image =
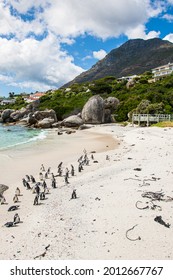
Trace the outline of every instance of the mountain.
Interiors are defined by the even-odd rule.
[[[114,76],[117,78],[130,75],[141,74],[154,68],[168,63],[173,61],[173,43],[157,38],[147,40],[139,39],[130,40],[125,43],[119,47],[111,51],[107,54],[105,58],[96,63],[92,68],[82,73],[73,80],[62,87],[70,86],[70,84],[87,82],[99,79],[108,76]]]

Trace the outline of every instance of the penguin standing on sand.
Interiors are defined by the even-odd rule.
[[[53,179],[52,180],[52,188],[56,188],[56,182],[55,178]]]
[[[0,197],[0,204],[2,205],[6,203],[6,200],[4,196],[2,194]]]
[[[30,176],[28,175],[26,175],[27,181],[30,182]]]
[[[19,201],[17,194],[15,194],[13,198],[13,202],[16,203]]]
[[[20,223],[20,218],[17,212],[14,216],[13,222],[16,223],[14,224]]]
[[[41,172],[40,171],[39,176],[40,181],[44,180],[43,179],[43,173]]]
[[[24,187],[26,187],[26,184],[27,182],[25,178],[23,178],[22,181]]]
[[[74,176],[74,167],[71,163],[71,176]]]
[[[37,194],[34,199],[34,201],[33,205],[38,205],[39,196]]]
[[[15,195],[20,196],[20,190],[17,186],[15,193]]]
[[[74,189],[71,196],[71,199],[76,199],[77,197],[76,190]]]
[[[34,183],[36,182],[35,178],[31,175],[30,176],[31,182]]]

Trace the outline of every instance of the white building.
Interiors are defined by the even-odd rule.
[[[173,63],[168,63],[168,64],[160,66],[156,68],[152,69],[152,71],[153,77],[155,81],[160,79],[161,78],[171,74],[173,71]]]
[[[9,105],[14,104],[16,100],[14,99],[3,99],[0,103],[2,105]]]
[[[132,76],[128,76],[122,77],[117,79],[118,82],[125,81],[131,81],[138,77],[139,78],[141,77],[137,75],[130,75]]]

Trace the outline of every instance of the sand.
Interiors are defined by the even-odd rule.
[[[11,187],[5,193],[8,205],[0,205],[1,240],[0,259],[19,260],[47,259],[72,260],[109,260],[114,259],[144,260],[173,259],[173,219],[172,215],[173,201],[173,190],[172,186],[173,176],[173,129],[152,127],[144,128],[128,126],[124,127],[115,124],[111,125],[99,125],[85,131],[78,131],[74,134],[58,136],[56,131],[51,131],[46,139],[39,143],[21,150],[16,150],[0,153],[1,182]],[[70,167],[71,162],[74,166],[76,176],[69,178],[70,184],[66,185],[63,178],[56,177],[57,189],[50,188],[50,192],[38,206],[33,206],[34,193],[27,191],[22,185],[22,179],[26,174],[33,175],[39,180],[40,167],[43,162],[46,168],[51,167],[52,172],[56,175],[58,163],[63,160],[63,167]],[[17,186],[21,189],[20,206],[18,212],[22,221],[18,226],[10,228],[4,227],[5,222],[12,220],[15,212],[7,212],[8,207],[13,205],[12,199]],[[90,159],[92,150],[97,152],[93,154],[95,162],[91,159],[89,166],[84,166],[84,170],[79,174],[77,170],[77,160],[83,153],[84,147],[87,151]],[[147,192],[164,192],[163,201],[153,201],[156,208],[152,209],[150,199],[141,195]],[[167,227],[153,220],[157,216],[161,216],[164,222],[171,225]],[[70,200],[72,189],[76,189],[77,199]],[[141,208],[149,207],[145,209],[137,209],[136,201]],[[50,187],[51,182],[49,178],[47,182]],[[105,159],[108,154],[109,160]],[[59,138],[62,142],[60,145]]]

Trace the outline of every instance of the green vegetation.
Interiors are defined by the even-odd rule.
[[[86,92],[86,89],[84,88],[80,85],[73,85],[70,91],[68,91],[64,89],[60,89],[53,92],[47,94],[40,99],[40,104],[39,109],[41,110],[48,109],[52,109],[56,112],[58,120],[60,120],[69,115],[79,113],[82,109],[84,105],[87,101],[92,95],[90,92]]]
[[[15,97],[15,101],[16,100],[14,104],[6,105],[0,105],[0,110],[8,109],[8,108],[16,110],[23,108],[21,107],[26,107],[27,103],[23,100],[25,99],[20,95],[19,95]],[[9,97],[8,99],[10,99]]]
[[[110,76],[91,82],[80,84],[73,84],[69,89],[62,88],[57,90],[52,93],[49,93],[41,98],[40,109],[52,108],[56,111],[58,119],[61,119],[71,114],[80,112],[87,100],[92,96],[99,93],[102,97],[104,99],[110,96],[113,96],[119,99],[120,103],[117,109],[114,113],[118,122],[127,121],[129,113],[135,112],[136,113],[147,113],[152,114],[156,113],[173,114],[173,74],[161,80],[154,83],[148,83],[148,80],[151,79],[151,72],[145,72],[141,77],[136,79],[136,83],[132,88],[127,89],[126,85],[126,81],[118,82],[115,77]]]
[[[136,82],[134,86],[127,89],[126,85],[127,81],[118,82],[116,78],[111,76],[107,77],[91,82],[80,84],[75,83],[69,88],[63,88],[53,91],[49,91],[45,96],[41,97],[39,108],[40,110],[49,109],[53,109],[56,113],[59,121],[60,120],[70,115],[75,114],[81,111],[84,105],[90,97],[96,94],[100,94],[104,99],[110,96],[118,98],[120,103],[114,114],[117,122],[127,121],[132,113],[144,113],[155,114],[159,113],[168,114],[173,114],[173,74],[161,80],[154,83],[149,83],[148,80],[151,79],[151,72],[145,72],[141,77],[135,78]],[[1,106],[0,109],[11,108],[18,109],[26,105],[22,97],[23,96],[17,96],[15,105]]]
[[[150,125],[152,126],[161,127],[162,128],[169,127],[173,127],[173,122],[169,121],[165,121],[167,122],[161,122],[154,124]]]

